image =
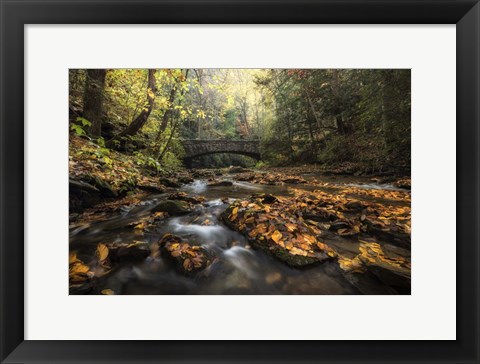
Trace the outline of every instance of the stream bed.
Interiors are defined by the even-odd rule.
[[[150,214],[159,201],[165,200],[169,194],[151,194],[136,206],[125,206],[105,219],[80,226],[73,226],[70,231],[70,250],[77,252],[79,258],[88,261],[94,256],[97,244],[140,241],[148,243],[152,248],[167,232],[187,240],[196,242],[217,258],[208,267],[194,276],[185,275],[177,270],[161,253],[153,254],[140,262],[116,264],[109,273],[100,277],[88,294],[98,294],[107,289],[117,294],[137,295],[164,294],[327,294],[331,295],[350,294],[409,294],[409,286],[394,291],[375,277],[367,274],[347,278],[336,262],[328,261],[302,268],[293,268],[264,252],[253,248],[244,236],[230,229],[221,221],[220,216],[232,201],[260,193],[266,193],[279,196],[291,196],[294,188],[309,190],[318,189],[332,190],[329,186],[320,187],[311,185],[264,185],[240,181],[233,181],[232,176],[223,176],[222,179],[232,180],[231,186],[209,186],[206,179],[197,179],[178,190],[192,196],[204,195],[205,201],[195,207],[194,211],[183,216],[169,217],[147,230],[138,231],[129,225]],[[338,177],[324,180],[329,183],[339,183],[365,189],[397,189],[392,185],[380,185],[364,179],[351,177],[345,178]],[[332,235],[331,239],[324,243],[353,256],[359,249],[350,239]],[[409,256],[410,251],[386,244],[386,248],[404,256]],[[319,176],[304,175],[304,179],[315,178]],[[202,224],[207,219],[208,225]]]

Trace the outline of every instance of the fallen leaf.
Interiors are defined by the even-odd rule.
[[[282,233],[277,230],[275,230],[272,235],[271,238],[278,244],[280,240],[281,240],[283,236],[282,237]]]
[[[104,244],[101,243],[97,245],[97,248],[96,253],[99,260],[99,261],[103,261],[108,258],[109,251],[108,247]]]
[[[191,260],[187,258],[187,259],[184,260],[183,264],[183,268],[188,271],[190,271],[192,268],[192,264]]]

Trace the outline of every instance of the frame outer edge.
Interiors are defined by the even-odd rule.
[[[479,334],[480,322],[480,316],[478,312],[480,299],[479,283],[480,241],[480,97],[480,2],[475,5],[457,24],[457,157],[457,290],[457,338],[460,342],[465,356],[464,361],[478,363],[480,356]],[[472,292],[471,298],[467,296],[467,292]],[[472,277],[471,281],[465,280],[468,276]],[[464,278],[458,280],[459,274]],[[470,248],[464,247],[470,243]],[[463,330],[459,330],[460,323]],[[465,334],[469,332],[474,335]],[[469,315],[470,311],[474,316]]]
[[[23,282],[23,244],[6,244],[10,242],[23,242],[23,184],[18,185],[18,181],[24,178],[23,165],[23,124],[15,126],[13,120],[19,121],[23,120],[23,67],[14,64],[23,58],[23,27],[26,16],[19,11],[29,4],[40,2],[14,2],[0,0],[1,28],[0,61],[1,92],[0,107],[0,199],[1,204],[0,209],[1,296],[0,319],[1,338],[0,345],[0,362],[50,362],[49,358],[56,355],[47,350],[47,344],[40,350],[28,350],[30,342],[23,342],[24,325],[23,298],[23,287],[14,286],[19,282]],[[469,312],[473,310],[475,317],[463,317],[468,327],[473,328],[473,337],[464,339],[468,341],[469,346],[460,348],[463,355],[454,362],[477,363],[479,358],[478,343],[479,316],[477,312],[479,299],[478,283],[479,235],[479,164],[479,96],[480,56],[479,51],[480,7],[477,0],[467,4],[476,4],[457,25],[457,49],[462,51],[461,55],[457,54],[457,83],[460,79],[466,93],[457,90],[457,123],[463,118],[464,125],[457,130],[457,147],[459,151],[457,157],[465,157],[465,166],[458,168],[460,178],[457,187],[457,205],[466,207],[473,212],[472,216],[462,216],[466,222],[457,221],[457,231],[464,227],[470,233],[465,237],[473,239],[474,251],[461,250],[457,256],[457,261],[461,258],[468,262],[464,268],[457,264],[457,271],[461,269],[463,277],[474,276],[473,284],[457,283],[457,289],[459,293],[472,289],[477,292],[475,297],[465,297],[457,302],[457,309],[464,308]],[[15,97],[5,95],[6,87],[15,85],[21,83],[22,87],[14,86]],[[474,194],[462,199],[458,194],[459,186]],[[29,12],[28,20],[37,19],[33,23],[41,23],[45,13],[34,16]],[[461,65],[459,59],[468,70],[474,71],[469,76],[458,71]],[[51,14],[48,18],[52,24],[55,17],[61,18],[60,14]],[[459,40],[462,34],[468,41],[459,47]],[[55,2],[60,6],[65,6],[66,0]],[[465,142],[460,145],[461,136],[465,136]],[[467,129],[469,121],[473,125],[473,129]],[[87,1],[79,1],[83,4],[92,3]],[[464,301],[469,298],[473,299],[469,302]],[[4,153],[9,150],[9,157]],[[21,274],[14,277],[12,273]],[[69,361],[76,360],[70,356]]]
[[[22,13],[16,11],[16,4],[6,1],[0,0],[1,18],[1,93],[0,136],[1,143],[0,150],[0,231],[1,275],[0,279],[1,289],[1,309],[0,324],[1,334],[0,361],[4,358],[23,342],[24,338],[24,148],[24,119],[23,110],[24,68],[23,49],[24,43]]]

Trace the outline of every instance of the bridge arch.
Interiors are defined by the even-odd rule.
[[[193,159],[205,155],[221,153],[228,153],[244,155],[259,160],[261,159],[259,147],[259,142],[255,140],[183,140],[182,143],[185,151],[184,162],[187,167],[190,167]]]

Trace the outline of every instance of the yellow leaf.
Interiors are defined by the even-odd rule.
[[[145,227],[145,223],[143,222],[141,223],[140,223],[135,226],[134,225],[134,229],[144,229]]]
[[[296,228],[297,228],[295,224],[288,223],[286,224],[285,225],[289,231],[293,232]]]
[[[78,261],[79,262],[75,262],[70,268],[70,275],[78,274],[87,273],[90,271],[90,268],[82,262]]]
[[[238,212],[238,207],[235,207],[232,211],[232,215],[236,215]]]
[[[105,260],[108,257],[109,251],[107,246],[101,243],[97,245],[97,249],[96,251],[98,259],[101,261]]]
[[[197,256],[196,255],[192,250],[186,250],[186,253],[193,257]]]
[[[109,289],[105,289],[101,291],[101,294],[106,295],[113,295],[115,294],[113,290]]]
[[[303,237],[307,243],[312,244],[316,243],[316,239],[313,236],[309,235],[304,235]]]
[[[275,230],[272,235],[271,237],[275,242],[276,243],[278,244],[279,242],[282,238],[282,233],[277,230]]]
[[[79,261],[79,259],[77,257],[76,253],[70,253],[69,260],[69,264],[71,264],[77,261]]]

